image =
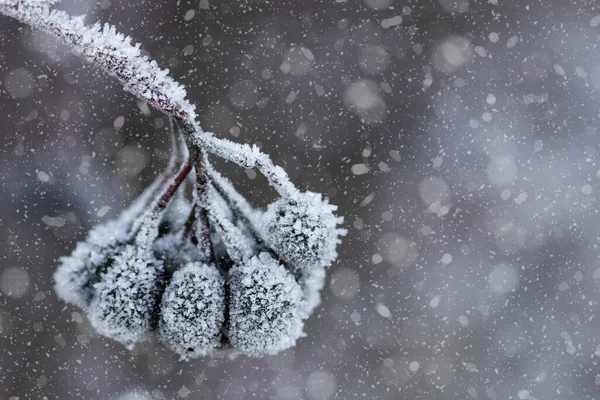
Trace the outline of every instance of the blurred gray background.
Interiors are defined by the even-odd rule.
[[[203,359],[185,364],[157,343],[149,343],[130,351],[93,333],[83,312],[59,302],[53,292],[52,274],[59,256],[68,254],[90,227],[115,216],[165,166],[169,147],[165,117],[124,93],[119,86],[49,37],[2,16],[0,34],[0,399],[278,399],[282,400],[373,399],[597,399],[600,392],[600,318],[596,316],[599,299],[600,216],[597,205],[599,186],[600,6],[587,0],[481,1],[469,0],[193,1],[64,1],[57,6],[74,14],[88,13],[88,22],[110,22],[142,44],[145,51],[185,85],[206,129],[235,141],[258,144],[287,170],[299,187],[325,193],[339,209],[350,232],[340,248],[339,260],[329,271],[323,303],[306,325],[307,336],[293,349],[265,359]],[[257,207],[276,198],[260,176],[223,162],[220,166]]]

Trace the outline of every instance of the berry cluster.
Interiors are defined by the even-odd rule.
[[[319,303],[327,266],[337,258],[336,247],[345,231],[337,227],[343,219],[334,215],[335,208],[316,193],[287,190],[263,212],[255,209],[235,190],[234,186],[211,166],[207,154],[185,141],[184,128],[177,120],[171,119],[173,142],[171,160],[167,168],[118,218],[93,228],[85,241],[78,244],[70,256],[63,257],[55,274],[56,292],[63,300],[86,310],[91,323],[98,332],[129,347],[154,335],[184,359],[214,354],[218,350],[231,350],[253,356],[273,354],[290,347],[303,335],[303,322]],[[183,187],[190,174],[194,183],[193,199],[185,199]]]
[[[230,349],[253,356],[272,354],[289,347],[303,334],[303,322],[318,304],[327,266],[337,258],[336,247],[345,230],[337,228],[343,219],[334,215],[335,208],[318,194],[299,191],[289,180],[287,174],[256,147],[234,143],[204,131],[198,122],[194,106],[186,99],[185,88],[139,50],[140,46],[108,24],[85,25],[84,16],[74,17],[63,11],[50,8],[57,0],[0,0],[0,13],[52,35],[71,47],[88,61],[119,81],[123,89],[171,118],[173,149],[170,165],[120,217],[90,230],[86,241],[78,244],[70,256],[62,258],[55,276],[57,294],[65,301],[87,310],[91,324],[102,334],[130,347],[154,334],[183,358],[191,358],[214,353],[218,349]],[[209,163],[208,152],[246,168],[257,168],[281,196],[263,212],[254,209]],[[194,169],[194,197],[191,202],[186,200],[181,187]]]

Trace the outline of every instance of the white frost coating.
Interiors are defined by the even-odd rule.
[[[159,323],[159,339],[184,359],[191,359],[210,354],[221,343],[221,328],[225,319],[225,281],[215,266],[197,263],[192,263],[175,272],[164,293],[162,299]]]
[[[306,192],[297,196],[295,200],[290,200],[283,198],[269,205],[262,221],[261,232],[267,242],[281,258],[292,266],[299,269],[308,269],[329,266],[337,257],[336,247],[340,242],[340,236],[346,235],[346,230],[337,228],[337,225],[343,222],[343,218],[333,215],[336,207],[323,200],[321,195],[313,192]]]
[[[287,174],[281,167],[274,165],[269,157],[263,153],[254,145],[243,144],[235,143],[225,139],[218,139],[211,133],[202,131],[199,125],[195,122],[186,124],[184,131],[189,132],[191,142],[196,146],[245,168],[256,168],[266,177],[269,182],[278,192],[282,197],[289,198],[294,198],[300,194],[298,190],[291,182]]]
[[[293,346],[298,338],[304,336],[302,318],[299,310],[302,300],[302,292],[292,275],[277,261],[267,253],[262,253],[243,264],[234,266],[230,271],[229,292],[229,320],[227,326],[229,334],[229,341],[234,348],[250,356],[256,357],[276,353]]]
[[[316,269],[302,270],[298,280],[298,282],[302,290],[303,295],[300,310],[303,319],[309,318],[315,308],[321,303],[321,291],[325,284],[325,278],[326,274],[324,268],[314,268]]]
[[[101,334],[130,347],[137,342],[148,339],[153,329],[159,301],[159,296],[163,282],[163,264],[144,251],[128,244],[119,254],[115,255],[101,276],[99,282],[94,284],[94,295],[89,307],[89,317],[91,325]]]

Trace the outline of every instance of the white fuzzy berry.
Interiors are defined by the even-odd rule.
[[[330,265],[337,257],[336,247],[340,241],[339,237],[346,232],[336,226],[344,220],[333,213],[337,208],[322,199],[320,194],[309,192],[298,194],[293,200],[280,199],[270,205],[264,215],[262,220],[261,229],[263,236],[279,257],[292,266],[299,269],[311,269]]]
[[[94,284],[94,296],[89,306],[89,316],[90,322],[96,329],[101,334],[129,346],[148,338],[154,327],[156,318],[160,292],[163,284],[163,264],[151,256],[145,251],[129,245],[114,257],[101,275],[99,281]]]
[[[160,311],[159,328],[159,338],[170,348],[184,359],[196,358],[210,354],[221,343],[221,331],[225,318],[225,281],[215,266],[197,263],[191,263],[174,273],[163,294]]]
[[[267,253],[261,253],[242,264],[234,266],[230,271],[229,292],[229,312],[228,331],[230,344],[237,350],[250,356],[262,356],[276,353],[293,346],[298,338],[304,335],[301,314],[299,310],[302,300],[302,292],[292,275],[277,261]]]

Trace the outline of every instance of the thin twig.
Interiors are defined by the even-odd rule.
[[[167,205],[177,190],[184,181],[192,169],[192,165],[191,161],[188,161],[183,164],[171,183],[159,200],[155,206],[152,214],[152,218],[157,218],[161,212],[165,209]]]
[[[188,238],[193,231],[194,228],[196,224],[197,218],[197,204],[194,203],[192,207],[184,225],[183,231],[181,235],[182,239],[184,239]]]

